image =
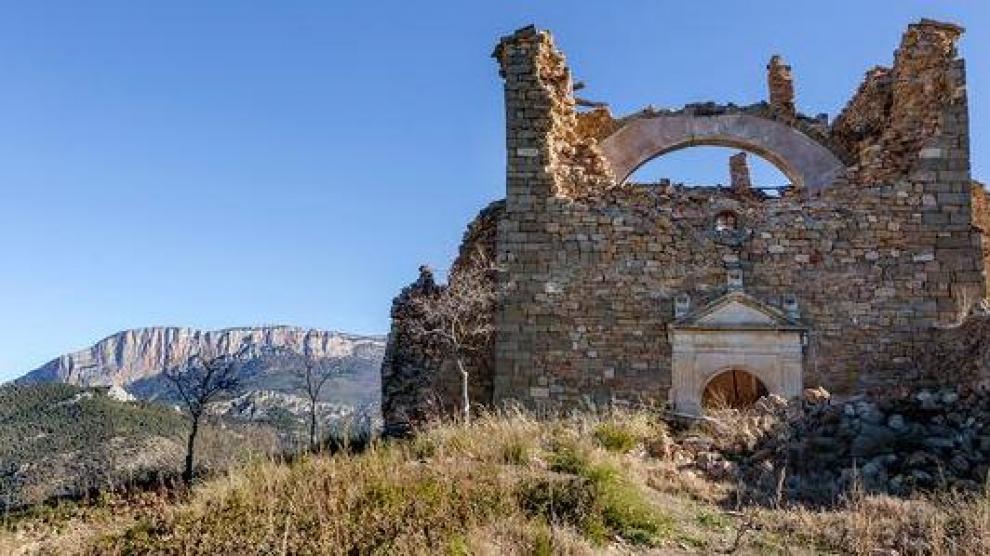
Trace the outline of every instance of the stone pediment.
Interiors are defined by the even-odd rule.
[[[778,308],[768,305],[745,293],[737,291],[727,294],[675,321],[674,328],[685,329],[795,329],[802,328],[799,322],[789,317]]]

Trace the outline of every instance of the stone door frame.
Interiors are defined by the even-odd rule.
[[[745,371],[761,381],[769,393],[791,398],[799,396],[803,388],[804,350],[807,330],[797,319],[740,291],[732,291],[704,307],[677,320],[668,327],[668,337],[671,347],[671,387],[668,393],[668,399],[676,413],[697,417],[703,414],[702,400],[705,389],[713,378],[728,370]]]
[[[702,399],[705,390],[712,379],[722,373],[731,370],[740,370],[751,374],[763,383],[769,393],[791,398],[799,396],[803,387],[803,330],[697,329],[673,328],[670,335],[672,350],[672,385],[669,391],[669,399],[675,412],[692,416],[703,415]]]

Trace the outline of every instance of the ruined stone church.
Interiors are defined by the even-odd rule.
[[[842,396],[901,383],[935,331],[956,325],[987,296],[986,258],[990,217],[985,189],[971,178],[965,69],[956,47],[962,27],[925,19],[908,27],[889,67],[875,66],[836,118],[798,112],[790,67],[774,55],[767,66],[768,100],[747,106],[703,102],[676,109],[647,109],[618,118],[605,105],[576,98],[572,73],[549,33],[529,26],[501,39],[493,54],[504,82],[506,129],[506,198],[485,208],[468,227],[451,282],[475,251],[485,252],[497,266],[491,280],[500,297],[491,317],[495,332],[471,361],[470,396],[475,404],[494,406],[510,401],[534,408],[656,403],[683,414],[698,415],[711,403],[744,404],[767,392],[792,397],[815,385]],[[460,402],[459,377],[444,354],[412,331],[417,296],[435,295],[442,287],[427,269],[394,300],[389,343],[382,369],[383,411],[387,426],[408,426]],[[772,194],[751,186],[744,153],[732,157],[730,187],[630,183],[636,168],[665,153],[697,145],[732,147],[767,159],[787,177],[791,184]]]

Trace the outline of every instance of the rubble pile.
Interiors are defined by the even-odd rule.
[[[744,495],[782,500],[831,501],[853,489],[902,495],[939,488],[977,491],[987,483],[990,470],[990,381],[983,381],[933,389],[904,389],[857,396],[835,404],[822,389],[806,392],[805,400],[790,403],[774,395],[764,398],[748,411],[722,411],[700,427],[706,434],[686,437],[680,445],[693,454],[693,466],[715,479],[737,479]]]

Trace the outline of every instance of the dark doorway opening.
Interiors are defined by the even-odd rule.
[[[763,383],[756,377],[750,373],[740,370],[728,370],[717,375],[708,383],[703,394],[702,404],[707,409],[723,409],[730,408],[741,409],[751,406],[760,398],[767,395],[768,391]]]

